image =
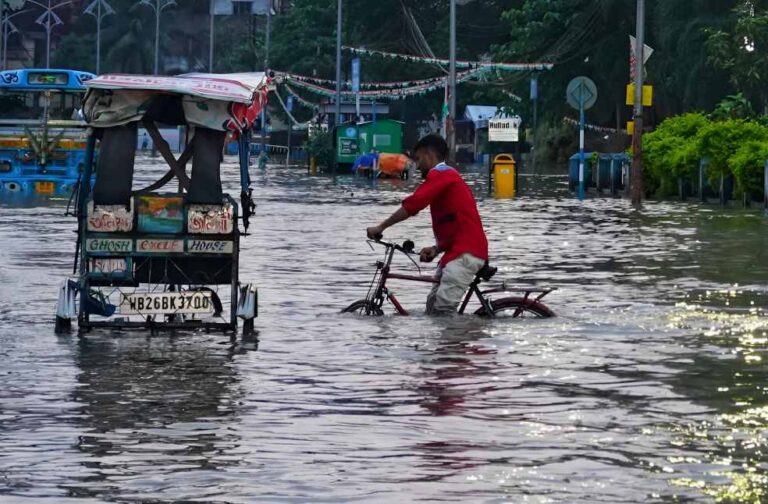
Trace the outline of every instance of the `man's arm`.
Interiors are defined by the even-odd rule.
[[[380,239],[381,235],[385,229],[410,217],[417,214],[431,203],[445,188],[452,181],[444,177],[436,177],[430,174],[422,184],[418,187],[414,193],[404,199],[401,207],[382,223],[377,226],[367,228],[368,237],[372,239]]]
[[[403,221],[410,217],[410,215],[402,206],[399,209],[377,226],[374,226],[367,228],[367,234],[369,239],[381,239],[384,230],[393,225]]]

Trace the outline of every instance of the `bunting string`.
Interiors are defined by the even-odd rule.
[[[319,107],[319,104],[314,103],[309,101],[305,99],[296,92],[288,83],[284,83],[286,90],[302,105],[306,107],[311,109],[315,109]]]
[[[447,78],[444,76],[435,77],[408,81],[374,81],[360,82],[361,89],[392,88],[404,88],[439,82],[444,82]],[[280,72],[279,75],[285,79],[312,83],[320,85],[324,85],[335,86],[336,80],[304,76],[287,72]],[[352,85],[351,81],[344,81],[343,85],[345,89],[351,89]]]
[[[604,133],[625,133],[625,130],[619,130],[612,128],[595,125],[587,123],[585,125],[585,130],[594,131]],[[563,118],[563,122],[570,125],[578,127],[579,125],[579,121],[575,119],[568,117]]]
[[[456,68],[480,68],[504,71],[534,71],[551,70],[554,64],[538,62],[532,63],[483,62],[481,61],[456,61]],[[416,56],[362,48],[358,47],[342,46],[343,49],[354,54],[365,55],[369,56],[373,55],[391,59],[400,59],[412,62],[434,65],[449,65],[451,61],[447,59]]]
[[[279,93],[275,89],[274,93],[284,111],[292,122],[295,127],[300,130],[303,130],[308,128],[309,121],[305,123],[298,122],[288,109],[285,103]]]
[[[346,97],[354,97],[356,94],[365,99],[400,100],[411,96],[422,95],[440,89],[444,88],[444,79],[426,83],[419,85],[406,88],[400,88],[377,90],[362,91],[358,93],[354,93],[350,91],[342,91],[342,95]],[[335,89],[326,88],[322,86],[308,82],[296,80],[289,83],[310,92],[327,97],[334,97],[336,93]],[[485,70],[482,69],[474,69],[457,75],[457,83],[464,82],[477,76]]]

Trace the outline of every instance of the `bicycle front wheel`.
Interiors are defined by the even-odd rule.
[[[341,313],[354,313],[360,315],[382,316],[383,312],[380,307],[375,306],[373,303],[365,299],[360,300],[356,301],[347,307],[343,309]]]
[[[556,316],[550,309],[540,302],[529,299],[518,297],[508,297],[491,301],[491,308],[493,316],[500,318],[506,317],[515,318],[548,318]],[[481,307],[475,313],[475,315],[482,316],[489,316],[485,308]]]

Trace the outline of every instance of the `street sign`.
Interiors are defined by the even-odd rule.
[[[360,58],[354,58],[352,61],[352,91],[357,94],[360,90]]]
[[[568,85],[566,94],[567,102],[574,108],[578,110],[583,106],[584,110],[591,108],[595,104],[598,95],[595,83],[587,77],[581,76],[572,79]]]
[[[652,106],[653,98],[653,85],[643,85],[642,98],[642,104],[644,107],[648,107]],[[628,84],[626,91],[626,105],[634,105],[635,97],[635,84]]]
[[[489,119],[488,125],[489,129],[489,142],[519,142],[519,129],[521,122],[521,117],[513,117],[511,118],[495,118]]]
[[[530,99],[533,100],[537,100],[538,98],[538,80],[536,77],[532,77],[530,81]]]
[[[294,101],[293,100],[293,96],[291,95],[290,94],[287,98],[286,108],[288,112],[292,112],[293,108]]]
[[[590,79],[583,76],[572,79],[567,87],[566,94],[567,101],[571,106],[579,111],[579,183],[578,190],[580,199],[584,200],[585,186],[584,174],[585,170],[585,154],[584,150],[585,140],[585,110],[591,108],[595,103],[597,99],[597,88],[594,82]]]

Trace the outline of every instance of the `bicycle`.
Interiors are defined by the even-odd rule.
[[[365,298],[356,301],[341,311],[342,313],[380,316],[384,314],[383,306],[386,299],[399,315],[409,315],[408,311],[402,306],[393,293],[387,286],[387,280],[394,279],[435,284],[440,282],[438,277],[421,274],[421,268],[411,256],[415,254],[413,241],[407,240],[401,245],[377,240],[368,240],[369,244],[376,243],[385,247],[384,259],[376,262],[376,270]],[[518,286],[508,286],[503,282],[500,286],[485,290],[480,289],[481,282],[491,280],[499,269],[486,263],[478,272],[459,306],[458,313],[463,314],[474,294],[482,305],[473,314],[485,317],[525,317],[548,318],[556,315],[540,301],[555,289]],[[396,252],[403,252],[419,270],[419,276],[392,272],[390,267]],[[492,299],[490,295],[500,293],[514,293],[519,295]]]

